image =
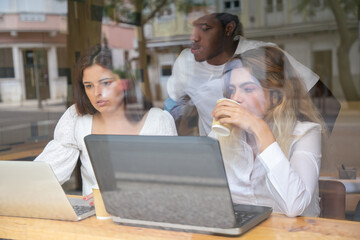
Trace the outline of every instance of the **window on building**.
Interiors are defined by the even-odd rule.
[[[174,18],[175,16],[175,7],[172,3],[171,5],[164,7],[159,10],[156,15],[158,21],[166,21]]]
[[[283,11],[283,1],[281,0],[276,0],[276,10],[279,12]]]
[[[283,0],[267,0],[266,3],[266,11],[267,13],[271,13],[276,11],[279,12],[283,11]]]
[[[12,49],[10,48],[0,48],[0,57],[1,55],[0,62],[0,78],[15,78],[13,61]]]
[[[241,5],[240,0],[224,0],[223,3],[223,7],[224,11],[239,10],[241,9]]]
[[[171,76],[172,72],[172,66],[170,65],[163,65],[161,68],[161,76]]]
[[[58,71],[58,76],[62,77],[64,76],[68,76],[70,73],[70,69],[67,68],[66,61],[67,63],[66,48],[64,47],[60,47],[58,48],[57,49],[57,53]]]
[[[273,12],[273,1],[271,0],[267,0],[266,3],[266,12],[271,13],[269,12]]]
[[[314,51],[313,54],[313,60],[314,64],[313,69],[319,76],[322,81],[328,88],[332,89],[332,51],[330,50],[325,50],[321,51]],[[324,89],[318,89],[317,91],[318,95],[315,97],[322,96],[327,96],[330,94],[326,92],[324,92]]]

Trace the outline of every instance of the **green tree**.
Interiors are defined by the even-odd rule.
[[[146,98],[150,105],[152,105],[152,93],[151,93],[149,77],[147,67],[147,40],[144,31],[144,26],[149,23],[157,14],[160,11],[171,4],[175,4],[177,10],[186,13],[191,12],[193,7],[206,6],[208,1],[202,0],[203,1],[195,0],[105,0],[105,15],[114,21],[136,25],[136,28],[138,40],[139,64],[142,80],[142,88]],[[145,101],[145,108],[150,106],[146,106],[148,104]]]
[[[324,8],[330,9],[335,19],[338,28],[339,36],[339,44],[337,50],[339,77],[340,84],[343,90],[346,101],[355,101],[359,100],[359,95],[356,89],[351,72],[350,67],[350,60],[349,56],[350,50],[352,46],[358,37],[358,33],[355,28],[351,29],[349,25],[349,16],[353,15],[354,16],[358,15],[358,19],[360,20],[360,14],[359,10],[360,6],[360,0],[324,0]],[[314,11],[316,2],[312,0],[302,0],[296,7],[297,12],[305,12],[310,15],[314,15],[316,11]]]
[[[146,38],[144,32],[144,27],[149,21],[155,17],[157,12],[170,3],[171,0],[109,0],[105,2],[105,15],[114,21],[136,25],[136,28],[138,40],[139,64],[141,74],[142,78],[142,88],[147,101],[143,103],[146,105],[143,107],[148,108],[152,106],[152,93],[151,93],[149,77],[147,67],[147,43]]]

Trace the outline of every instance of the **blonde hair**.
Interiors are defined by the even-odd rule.
[[[271,107],[264,117],[264,119],[267,123],[272,131],[278,143],[285,154],[289,155],[291,144],[295,138],[293,134],[294,129],[298,121],[307,121],[320,124],[324,135],[327,132],[325,124],[307,92],[303,82],[296,73],[283,51],[275,47],[260,47],[258,48],[249,50],[239,55],[234,56],[227,65],[235,65],[232,62],[240,59],[241,67],[248,69],[253,76],[258,79],[264,90],[270,92]],[[225,87],[225,96],[230,97],[227,87]],[[228,83],[224,85],[228,86]]]

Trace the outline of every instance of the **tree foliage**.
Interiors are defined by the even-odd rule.
[[[301,0],[295,8],[295,11],[300,12],[306,12],[310,16],[314,16],[316,12],[316,9],[322,8],[322,10],[327,9],[331,11],[333,15],[338,29],[339,43],[337,50],[338,61],[339,78],[344,94],[346,100],[351,101],[355,101],[359,100],[359,95],[354,84],[350,68],[350,62],[349,55],[351,47],[358,37],[358,31],[350,28],[349,22],[356,19],[356,15],[360,21],[360,10],[359,12],[360,4],[360,0],[323,0],[323,6],[318,6],[319,1],[307,0]]]
[[[145,24],[155,17],[157,12],[165,6],[169,4],[171,0],[105,0],[104,9],[105,16],[116,22],[121,23],[126,23],[136,25],[138,44],[139,60],[138,60],[141,76],[142,87],[145,98],[144,101],[144,108],[147,109],[152,106],[152,97],[148,72],[147,67],[147,54],[146,39],[144,33],[144,28]]]
[[[298,12],[302,12],[306,11],[310,16],[314,16],[316,13],[316,9],[320,7],[320,9],[330,8],[332,3],[334,0],[323,0],[323,6],[318,4],[322,1],[307,0],[303,0],[299,2],[298,3],[294,10]],[[358,14],[358,9],[360,2],[360,0],[335,0],[344,12],[349,16],[357,16]]]
[[[139,26],[143,26],[156,16],[156,13],[165,6],[172,2],[174,0],[113,0],[106,0],[104,10],[107,17],[114,21],[122,23],[126,23],[135,25]]]

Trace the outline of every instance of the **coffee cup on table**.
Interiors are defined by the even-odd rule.
[[[96,216],[97,219],[102,220],[110,219],[113,217],[106,211],[105,207],[98,185],[94,185],[93,187],[92,185],[94,203]]]

